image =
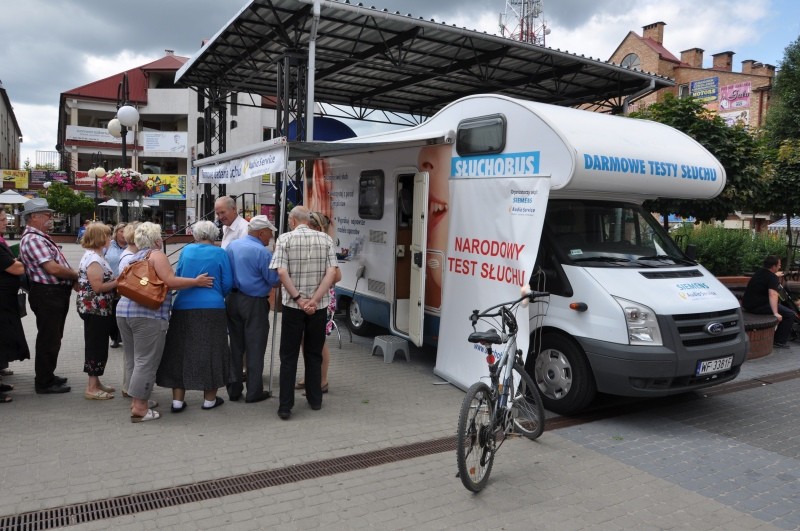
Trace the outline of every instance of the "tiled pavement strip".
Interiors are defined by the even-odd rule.
[[[798,380],[791,379],[731,393],[709,393],[707,398],[656,405],[650,410],[545,432],[539,441],[510,440],[498,454],[487,490],[476,496],[467,492],[456,477],[455,455],[449,452],[204,501],[83,524],[74,529],[241,529],[330,527],[334,529],[373,527],[377,528],[574,529],[794,529],[800,527]],[[200,411],[202,393],[187,392],[188,409],[179,415],[169,413],[170,390],[157,388],[153,396],[161,403],[161,420],[135,425],[128,422],[128,400],[90,401],[83,399],[82,324],[75,311],[70,313],[58,373],[69,377],[73,393],[53,396],[33,394],[33,361],[12,364],[15,375],[5,380],[16,385],[13,403],[0,405],[2,462],[0,469],[0,516],[138,493],[450,436],[454,433],[462,392],[449,385],[434,385],[433,353],[413,349],[411,365],[399,357],[389,366],[370,354],[371,339],[354,337],[352,345],[345,334],[341,351],[333,343],[329,393],[320,412],[312,412],[298,392],[294,416],[286,423],[276,417],[276,399],[257,404],[228,403],[213,411]],[[799,368],[800,345],[745,364],[739,382]],[[121,350],[112,350],[105,383],[118,387],[121,380]],[[77,265],[82,251],[76,244],[64,245],[71,264]],[[31,314],[24,321],[31,348],[35,338],[35,323]]]

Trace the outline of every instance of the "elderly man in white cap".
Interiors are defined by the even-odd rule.
[[[47,234],[53,229],[53,210],[49,208],[46,199],[36,198],[25,203],[22,215],[27,225],[21,239],[20,250],[20,258],[25,266],[30,282],[30,292],[29,303],[35,315],[38,330],[35,348],[35,392],[41,394],[69,393],[70,389],[66,384],[67,379],[55,374],[65,323],[69,308],[73,284],[78,280],[78,272],[72,269],[60,248]]]
[[[247,387],[245,401],[250,403],[263,401],[271,396],[263,389],[263,366],[269,331],[268,319],[270,307],[268,298],[272,287],[279,283],[278,273],[269,267],[273,255],[268,247],[276,229],[266,216],[260,215],[251,218],[247,237],[230,242],[226,249],[233,270],[234,286],[226,301],[226,305],[231,357],[228,388],[229,399],[237,402],[243,393],[242,374],[244,356],[247,370]]]

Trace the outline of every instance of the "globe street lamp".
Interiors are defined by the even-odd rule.
[[[122,169],[128,169],[127,154],[127,136],[128,128],[134,128],[139,120],[139,114],[136,108],[129,104],[129,90],[127,73],[123,73],[121,82],[118,87],[117,100],[117,116],[109,122],[107,128],[109,133],[116,138],[121,138],[122,150]],[[128,222],[128,199],[122,199],[122,214],[124,222]]]
[[[90,160],[91,167],[88,172],[88,176],[94,179],[94,196],[95,206],[93,219],[97,220],[97,209],[99,201],[98,188],[98,178],[101,179],[106,175],[106,171],[103,165],[104,161],[101,160],[103,154],[99,151],[91,154],[91,162]]]

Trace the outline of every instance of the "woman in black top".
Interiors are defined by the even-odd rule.
[[[7,222],[6,215],[1,215],[0,220],[0,331],[0,369],[7,368],[9,362],[31,358],[19,313],[18,300],[17,296],[20,285],[20,279],[25,270],[23,264],[15,258],[11,250],[2,236],[5,231]],[[13,386],[0,382],[0,403],[12,402],[12,398],[4,393],[13,390]]]

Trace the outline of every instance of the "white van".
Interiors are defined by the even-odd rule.
[[[531,333],[542,346],[538,357],[529,356],[526,367],[540,387],[548,410],[570,414],[585,408],[598,392],[629,396],[660,396],[690,391],[734,379],[746,357],[747,341],[738,300],[704,268],[684,255],[652,214],[641,209],[643,200],[659,197],[709,199],[723,191],[726,173],[718,161],[693,139],[663,124],[547,105],[495,95],[479,95],[455,101],[420,126],[402,130],[315,146],[314,178],[307,181],[306,205],[331,217],[343,279],[336,287],[338,302],[346,308],[350,326],[357,335],[371,333],[376,324],[417,344],[442,342],[438,334],[443,305],[442,288],[454,249],[448,249],[449,184],[453,179],[490,178],[511,175],[548,177],[550,189],[544,226],[531,226],[531,231],[541,231],[541,243],[535,266],[531,263],[530,285],[552,293],[542,328]],[[437,365],[437,374],[449,379],[447,369]],[[499,301],[485,300],[475,307],[487,307]],[[453,382],[463,388],[473,382]]]

